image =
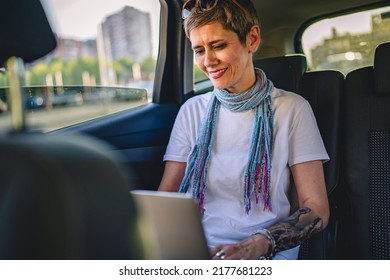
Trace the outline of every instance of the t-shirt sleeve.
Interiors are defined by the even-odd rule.
[[[189,124],[187,121],[188,117],[187,114],[187,110],[186,106],[182,106],[177,116],[171,133],[170,138],[165,154],[163,158],[164,161],[169,161],[186,162],[189,154],[191,150],[191,144],[189,138],[187,129],[188,129]]]
[[[316,160],[320,160],[325,161],[329,160],[329,157],[324,146],[324,144],[318,128],[316,120],[309,102],[305,101],[301,105],[294,116],[291,127],[289,138],[289,152],[290,150],[288,161],[289,166],[300,163]]]

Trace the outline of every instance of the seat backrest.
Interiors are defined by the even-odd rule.
[[[324,172],[328,194],[332,193],[338,184],[339,168],[339,155],[340,121],[340,113],[341,99],[344,88],[344,77],[342,73],[338,71],[327,70],[325,71],[318,71],[306,72],[302,78],[300,94],[310,103],[318,125],[325,146],[331,160],[324,164]]]
[[[331,160],[324,164],[324,172],[327,190],[330,199],[331,209],[331,220],[326,230],[313,237],[301,246],[300,255],[300,259],[324,259],[333,258],[336,254],[335,237],[339,222],[338,214],[335,213],[338,208],[338,204],[339,192],[338,194],[340,162],[339,156],[340,122],[340,108],[342,93],[344,89],[344,78],[343,74],[337,71],[317,71],[307,72],[307,66],[306,59],[304,55],[297,54],[285,56],[254,60],[254,66],[263,69],[269,79],[272,80],[275,86],[290,91],[300,94],[310,103],[316,118],[318,126],[326,148]],[[294,187],[292,190],[292,196],[294,196]]]
[[[128,176],[110,152],[111,148],[96,139],[80,135],[61,135],[30,133],[18,128],[15,133],[0,136],[0,259],[42,259],[46,260],[57,259],[142,259],[143,251],[139,247],[135,210],[130,192]],[[26,62],[32,61],[50,52],[56,45],[56,40],[39,0],[10,0],[1,2],[0,14],[3,22],[0,26],[0,68],[6,62],[16,62],[8,59],[13,56],[21,58]],[[22,82],[8,79],[11,99],[17,107],[23,108],[20,86]],[[16,63],[12,63],[13,68],[20,71]],[[20,77],[25,73],[17,73]],[[19,114],[18,119],[24,119]]]
[[[134,208],[127,176],[115,158],[109,153],[109,149],[105,144],[89,137],[78,135],[58,136],[26,133],[19,135],[4,135],[0,137],[0,259],[135,259],[143,258],[141,247],[139,249],[136,226],[136,213]]]
[[[341,72],[328,70],[316,71],[306,72],[302,77],[300,93],[310,104],[314,114],[326,149],[331,159],[324,164],[324,174],[330,206],[330,220],[326,229],[313,237],[301,246],[300,255],[300,259],[330,259],[335,258],[337,254],[335,245],[337,242],[336,238],[338,231],[340,220],[339,212],[340,206],[339,199],[341,195],[339,178],[340,168],[339,144],[340,138],[340,111],[342,94],[344,89],[344,77]]]
[[[299,91],[301,79],[307,68],[306,56],[299,54],[293,54],[284,56],[259,59],[253,59],[254,66],[261,69],[265,72],[267,76],[274,84],[277,87],[288,91],[297,92]]]
[[[345,121],[343,146],[345,161],[345,170],[344,174],[345,186],[351,201],[352,209],[351,228],[349,236],[351,254],[349,258],[366,259],[390,259],[390,244],[389,240],[390,232],[390,116],[390,43],[385,43],[378,46],[375,53],[374,66],[356,70],[348,74],[346,78],[346,93],[343,112]]]

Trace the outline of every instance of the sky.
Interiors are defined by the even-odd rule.
[[[152,32],[154,51],[156,52],[158,45],[158,31],[160,6],[158,0],[43,0],[47,6],[49,11],[49,18],[52,18],[52,24],[56,33],[63,37],[84,40],[96,37],[98,24],[102,22],[106,16],[110,15],[117,12],[127,5],[134,7],[142,11],[150,12],[152,21]],[[330,37],[331,33],[332,27],[336,27],[338,32],[342,34],[346,32],[357,33],[368,32],[371,28],[371,15],[367,13],[358,13],[343,19],[331,19],[320,22],[316,24],[316,28],[310,28],[305,31],[303,38],[306,50],[319,43],[325,37]],[[374,13],[378,13],[390,10],[390,8],[377,9]]]
[[[153,0],[42,0],[54,31],[60,36],[67,38],[83,40],[87,39],[96,38],[98,24],[104,21],[107,16],[119,11],[126,5],[131,6],[145,12],[151,13],[153,45],[156,50],[158,43],[158,31],[160,7],[159,1]]]

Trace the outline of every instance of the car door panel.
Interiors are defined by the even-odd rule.
[[[100,139],[111,145],[115,154],[119,155],[124,165],[126,165],[134,185],[133,188],[142,189],[156,189],[161,178],[164,166],[162,158],[168,142],[171,130],[179,108],[176,104],[159,104],[151,103],[131,110],[121,112],[67,128],[54,132],[67,134],[76,132],[91,135]]]

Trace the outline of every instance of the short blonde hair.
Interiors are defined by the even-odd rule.
[[[185,9],[188,2],[193,1],[192,7],[189,11],[188,17],[184,19],[184,29],[187,37],[190,38],[190,32],[195,29],[202,26],[215,22],[221,23],[224,29],[233,31],[237,34],[241,43],[246,44],[246,36],[254,25],[259,25],[259,20],[255,9],[252,2],[249,0],[192,0],[186,2],[184,7]]]

